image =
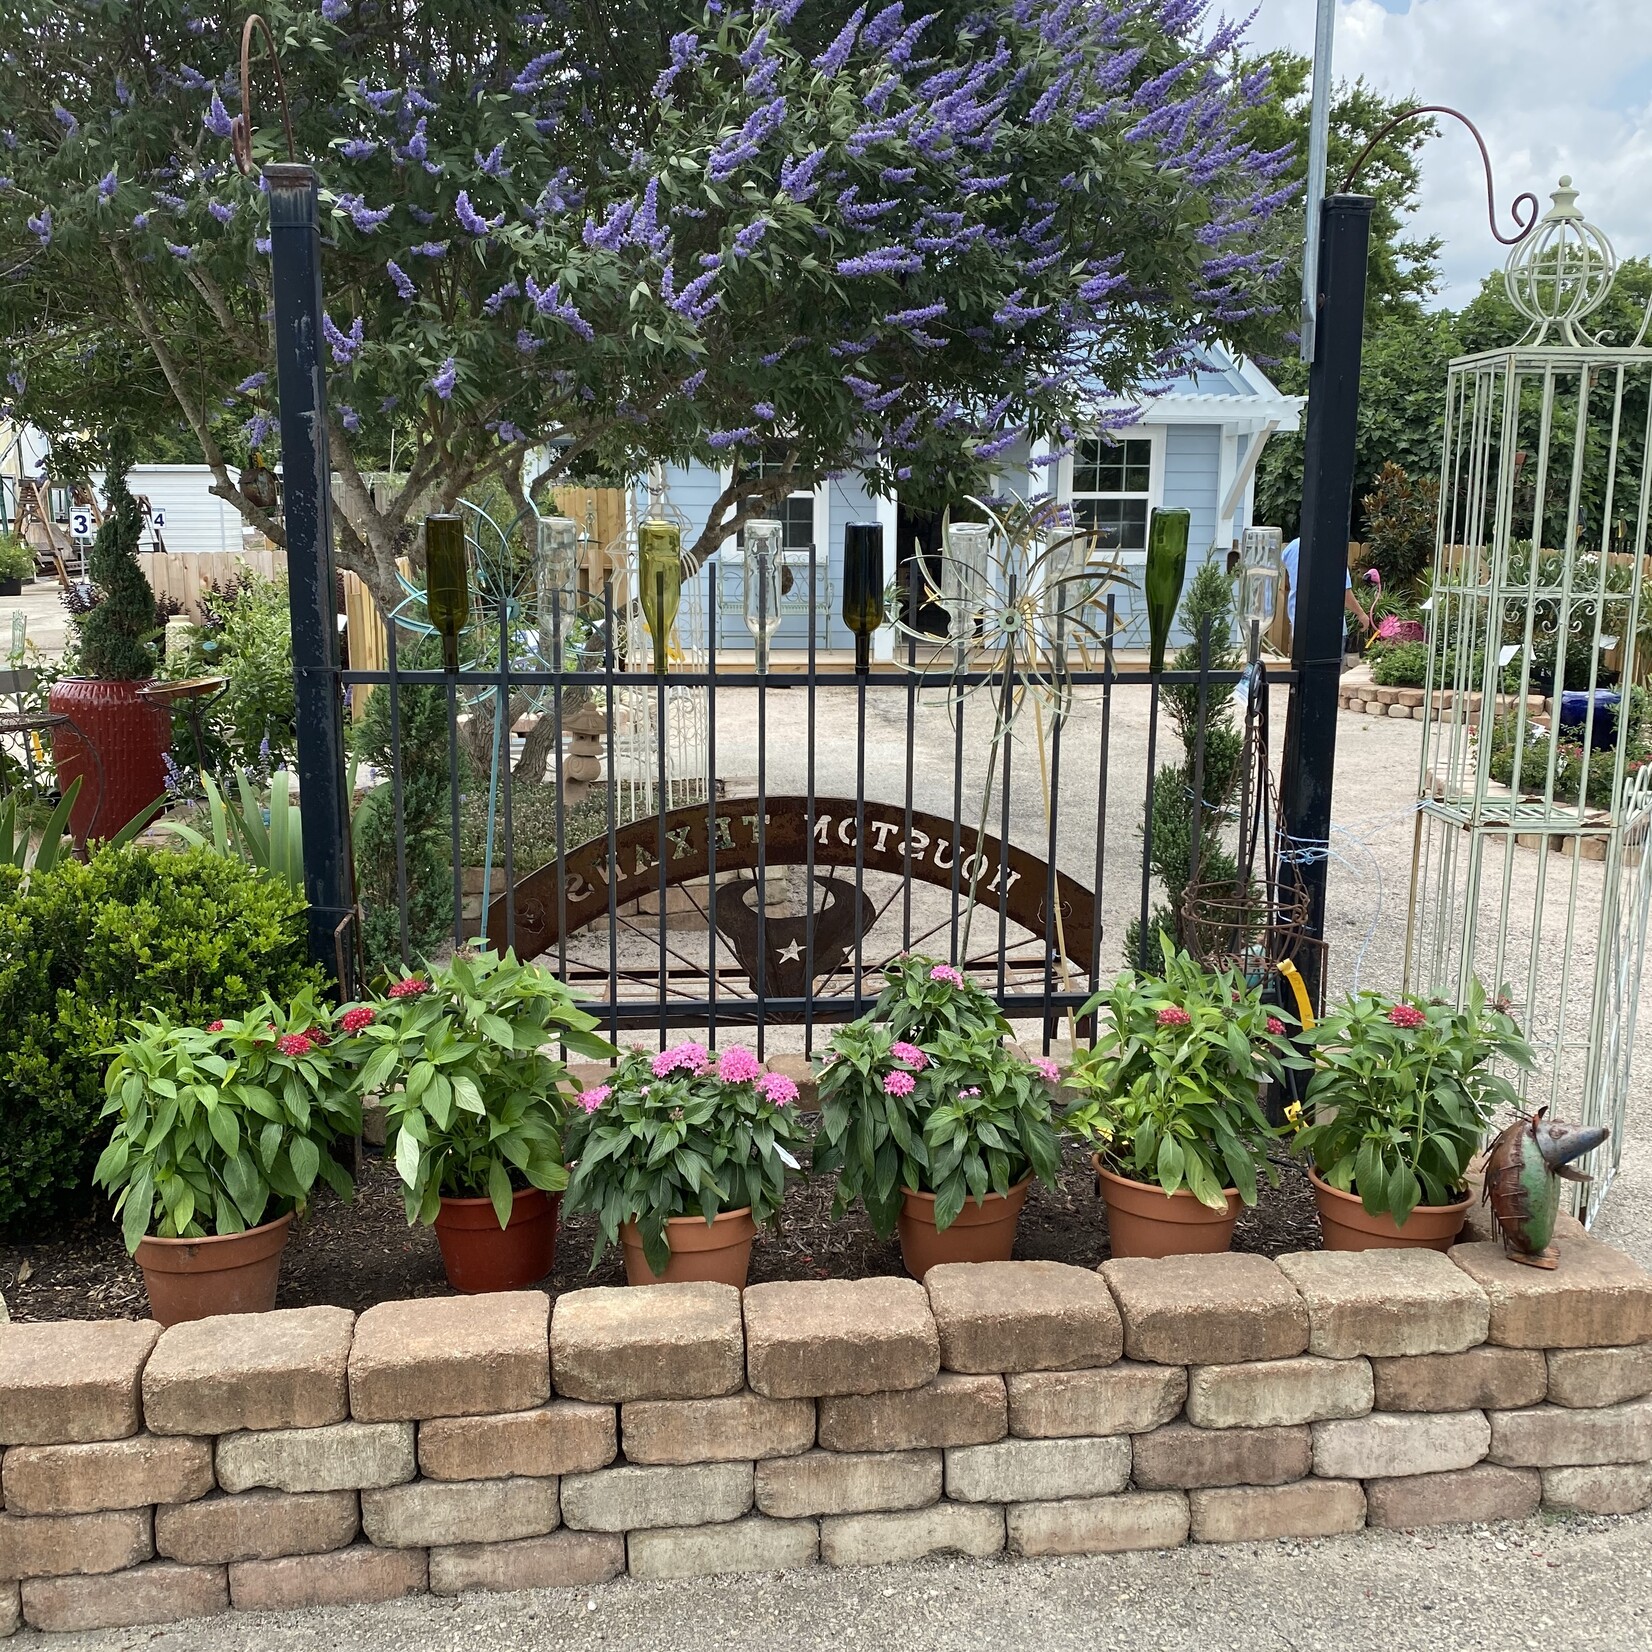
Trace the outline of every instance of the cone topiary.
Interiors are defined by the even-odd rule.
[[[154,676],[155,655],[149,641],[155,632],[155,597],[137,561],[142,516],[126,482],[131,450],[124,436],[118,435],[110,440],[107,485],[107,513],[92,544],[87,573],[99,597],[95,607],[79,619],[79,663],[83,676],[110,681],[140,681]]]

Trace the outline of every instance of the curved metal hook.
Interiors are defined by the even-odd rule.
[[[243,176],[252,174],[252,102],[250,82],[250,56],[255,28],[261,30],[267,43],[281,104],[282,122],[290,161],[296,160],[290,114],[274,36],[262,15],[253,13],[246,18],[243,29],[240,59],[241,112],[233,118],[231,138],[233,152],[238,167]]]
[[[1403,111],[1385,124],[1370,141],[1350,168],[1341,187],[1343,193],[1349,192],[1367,160],[1386,136],[1406,121],[1426,115],[1447,115],[1461,122],[1473,137],[1480,151],[1486,179],[1488,223],[1493,237],[1503,246],[1515,246],[1529,234],[1537,221],[1539,210],[1538,198],[1530,191],[1523,192],[1511,202],[1510,214],[1517,228],[1516,235],[1506,236],[1498,229],[1496,221],[1495,189],[1491,159],[1485,141],[1475,124],[1459,110],[1446,106],[1418,106]],[[1521,210],[1523,205],[1527,210],[1523,217]]]

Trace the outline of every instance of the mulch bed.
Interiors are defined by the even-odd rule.
[[[449,1294],[433,1231],[407,1227],[397,1178],[390,1163],[370,1151],[363,1156],[356,1201],[347,1206],[325,1191],[286,1251],[277,1306],[338,1305],[359,1311],[379,1301]],[[108,1221],[90,1223],[54,1242],[0,1246],[0,1292],[16,1320],[147,1317],[148,1307],[141,1274],[124,1250],[117,1229]],[[878,1239],[859,1210],[832,1220],[832,1184],[805,1182],[790,1191],[780,1231],[760,1231],[752,1259],[751,1282],[901,1274],[897,1243]],[[1015,1256],[1094,1267],[1110,1255],[1105,1218],[1085,1152],[1071,1148],[1054,1189],[1035,1184],[1021,1218]],[[1320,1246],[1311,1188],[1299,1167],[1283,1163],[1281,1184],[1240,1217],[1233,1248],[1269,1256]],[[596,1230],[592,1217],[563,1217],[555,1271],[544,1287],[553,1295],[591,1284],[624,1284],[623,1264],[612,1250],[594,1271],[588,1271]]]

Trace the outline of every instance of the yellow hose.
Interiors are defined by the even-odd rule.
[[[1291,960],[1281,960],[1278,968],[1281,975],[1288,983],[1294,996],[1298,1013],[1303,1030],[1310,1030],[1316,1025],[1306,987],[1298,970]]]

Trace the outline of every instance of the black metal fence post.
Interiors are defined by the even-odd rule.
[[[1372,197],[1338,194],[1325,199],[1321,228],[1319,315],[1309,389],[1304,456],[1304,481],[1292,663],[1299,677],[1289,705],[1281,772],[1282,880],[1292,878],[1307,892],[1307,938],[1323,939],[1339,686],[1343,652],[1345,576],[1351,517],[1367,265]],[[1322,949],[1309,945],[1298,958],[1315,1010],[1323,1004]]]
[[[330,469],[321,327],[322,300],[317,175],[306,165],[279,162],[264,168],[270,209],[273,301],[296,708],[296,724],[310,957],[337,976],[343,993],[353,992],[353,940],[343,929],[354,909],[331,516]]]

